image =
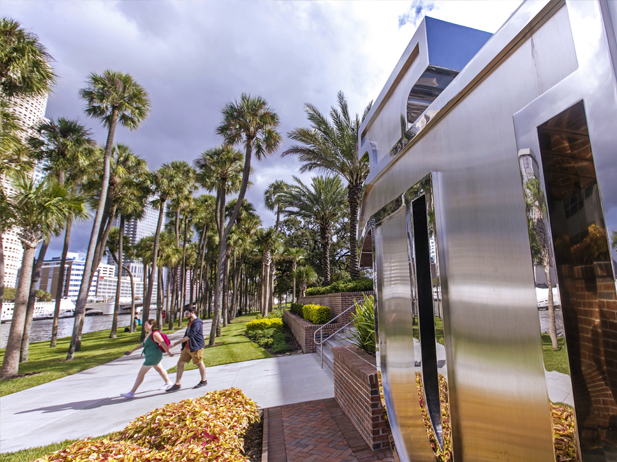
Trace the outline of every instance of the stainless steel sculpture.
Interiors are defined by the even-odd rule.
[[[526,1],[462,69],[439,69],[424,53],[435,46],[423,42],[431,37],[421,25],[360,130],[361,154],[369,155],[371,172],[359,219],[360,239],[371,239],[376,293],[379,357],[387,408],[399,457],[405,461],[617,461],[617,294],[615,288],[617,228],[617,1]],[[416,102],[429,74],[437,87],[426,107]]]

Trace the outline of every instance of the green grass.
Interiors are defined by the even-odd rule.
[[[435,333],[436,339],[438,343],[445,346],[443,326],[443,319],[439,317],[434,317],[435,327]],[[419,339],[419,327],[416,320],[414,320],[413,329],[413,336],[415,339]]]
[[[542,343],[545,369],[548,371],[556,371],[565,374],[569,374],[569,370],[568,359],[563,337],[558,337],[558,344],[560,348],[557,350],[553,350],[549,334],[542,334]]]
[[[126,352],[139,344],[140,332],[128,333],[123,328],[118,331],[117,339],[109,339],[109,329],[101,331],[83,334],[81,352],[76,352],[72,361],[65,361],[71,337],[58,339],[56,348],[49,348],[49,340],[30,344],[29,361],[19,365],[19,374],[37,374],[19,378],[0,380],[0,396],[5,396],[104,364],[120,357]],[[0,362],[4,359],[5,349],[0,349]],[[185,319],[182,325],[186,325]]]
[[[245,328],[246,323],[257,318],[257,313],[252,313],[239,316],[229,323],[227,327],[222,328],[221,333],[221,337],[217,337],[215,346],[210,347],[206,346],[203,353],[203,361],[205,366],[209,367],[238,362],[273,357],[266,350],[260,347],[244,336]],[[185,364],[185,370],[197,369],[197,366],[191,363]],[[175,365],[168,372],[176,372],[177,368]],[[207,336],[208,333],[203,333]]]
[[[0,454],[0,462],[29,462],[43,457],[59,450],[64,449],[71,445],[73,443],[80,440],[66,440],[61,442],[39,447],[35,447],[18,451],[9,453],[4,453]],[[92,440],[101,440],[109,437],[114,434],[112,433],[98,437],[92,438]]]

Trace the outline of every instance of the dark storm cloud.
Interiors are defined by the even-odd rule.
[[[138,130],[117,129],[115,141],[129,144],[134,151],[146,159],[152,170],[171,160],[185,160],[191,163],[203,151],[222,142],[215,132],[220,120],[220,109],[227,102],[239,98],[242,92],[263,96],[280,117],[282,135],[295,127],[307,125],[303,104],[309,101],[325,113],[335,103],[337,90],[344,90],[354,112],[360,112],[376,92],[372,86],[375,75],[367,73],[365,56],[358,44],[362,43],[364,32],[353,23],[354,3],[344,6],[314,2],[143,2],[133,1],[111,2],[18,2],[4,1],[2,14],[14,18],[38,35],[55,59],[54,67],[60,79],[49,98],[46,116],[50,118],[65,117],[78,119],[93,129],[97,142],[105,143],[106,131],[97,120],[87,118],[83,112],[84,104],[77,95],[90,74],[109,69],[130,73],[149,92],[153,111]],[[293,157],[282,158],[277,154],[261,162],[254,162],[253,187],[246,193],[267,226],[273,224],[273,214],[263,206],[263,190],[275,179],[291,180],[292,175],[298,175],[299,162]],[[74,226],[71,251],[85,252],[92,223],[88,222]],[[56,238],[50,249],[50,256],[59,253],[62,243]],[[290,145],[286,138],[280,152]],[[300,175],[308,181],[309,175]]]

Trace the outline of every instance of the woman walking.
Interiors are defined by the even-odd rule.
[[[173,383],[170,381],[166,371],[161,364],[163,353],[160,347],[164,348],[167,354],[171,357],[173,356],[164,340],[154,319],[150,319],[143,325],[148,333],[147,337],[143,343],[126,353],[128,355],[143,347],[142,355],[145,355],[145,360],[139,372],[134,385],[130,392],[121,394],[122,397],[130,399],[134,398],[136,391],[143,381],[146,374],[152,367],[158,372],[165,381],[166,385],[162,389],[167,389],[173,386]]]

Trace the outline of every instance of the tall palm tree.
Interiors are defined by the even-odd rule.
[[[84,199],[71,194],[51,178],[37,185],[23,171],[13,175],[13,185],[16,192],[9,200],[10,207],[19,212],[15,216],[16,225],[20,227],[18,235],[24,249],[20,276],[17,290],[13,317],[7,345],[0,375],[2,379],[13,376],[18,373],[20,353],[34,256],[38,243],[42,240],[60,232],[70,213],[79,216],[85,215]]]
[[[339,177],[313,177],[311,187],[306,186],[300,179],[294,177],[295,184],[292,185],[289,191],[283,194],[287,207],[286,213],[303,219],[309,222],[316,222],[320,230],[320,241],[322,249],[323,273],[324,285],[330,285],[330,247],[332,236],[332,223],[344,212],[345,189]]]
[[[357,114],[352,119],[344,94],[340,91],[338,95],[338,108],[332,107],[330,111],[331,121],[311,104],[305,104],[305,111],[310,124],[310,128],[298,128],[291,131],[287,136],[303,145],[295,145],[283,152],[281,156],[298,155],[303,165],[299,171],[321,170],[339,175],[347,181],[347,199],[349,207],[349,236],[350,274],[353,279],[360,279],[356,231],[358,210],[363,184],[369,172],[369,166],[368,159],[359,155],[358,148],[358,131],[361,124],[368,114],[372,106],[372,101],[365,107],[361,120]]]
[[[278,241],[278,234],[272,226],[271,228],[263,229],[256,235],[256,245],[260,248],[262,255],[262,272],[261,285],[262,289],[261,304],[261,315],[266,316],[269,311],[270,289],[270,283],[269,279],[270,271],[270,266],[272,263],[272,252]]]
[[[20,126],[18,118],[9,109],[16,98],[31,97],[46,95],[57,78],[48,62],[53,59],[35,34],[25,31],[17,21],[5,17],[0,19],[0,176],[7,174],[9,171],[29,169],[33,164],[28,151],[20,140],[24,127]],[[2,218],[0,225],[0,307],[2,303],[4,294],[4,260],[2,238],[4,231],[12,227],[4,187],[0,184],[0,214]]]
[[[276,130],[280,122],[278,116],[267,104],[263,98],[242,94],[240,100],[225,105],[222,111],[223,121],[217,128],[217,133],[223,137],[226,144],[231,145],[242,144],[245,149],[243,176],[237,203],[233,213],[224,230],[219,246],[219,252],[217,262],[217,276],[215,294],[215,320],[209,341],[210,345],[214,345],[215,339],[213,335],[216,331],[216,321],[221,317],[221,293],[223,282],[223,269],[227,238],[238,215],[249,183],[249,178],[251,171],[251,162],[253,150],[258,160],[275,152],[282,140],[280,133]]]
[[[198,172],[198,180],[202,186],[211,191],[216,191],[215,220],[219,238],[219,244],[227,240],[229,232],[225,238],[225,221],[226,199],[227,194],[238,192],[242,185],[243,155],[240,151],[236,150],[230,145],[226,145],[210,149],[204,152],[193,162]],[[212,333],[220,332],[221,312],[217,317],[216,304],[216,288],[215,290],[215,316],[213,320]],[[217,281],[224,277],[224,267],[225,251],[221,257],[219,249],[219,256],[222,260],[222,267],[217,266]]]
[[[135,314],[135,287],[134,276],[130,268],[122,264],[122,260],[130,260],[136,258],[135,248],[131,246],[129,237],[120,232],[123,224],[122,216],[121,219],[121,228],[112,228],[106,243],[107,250],[118,267],[119,269],[119,279],[123,269],[129,276],[131,288],[131,320],[134,319]],[[116,299],[119,297],[117,288],[116,293]],[[131,329],[133,328],[133,324],[131,321]]]
[[[299,279],[300,297],[304,297],[306,292],[307,286],[317,280],[317,274],[313,268],[309,265],[304,265],[297,268],[296,273],[296,277]]]
[[[74,352],[80,343],[81,329],[89,287],[89,283],[92,274],[95,249],[99,235],[109,185],[111,152],[117,123],[132,130],[137,129],[148,114],[150,109],[150,103],[148,95],[144,88],[140,85],[128,74],[107,70],[100,74],[92,73],[89,78],[87,87],[79,91],[80,95],[86,102],[87,106],[85,111],[89,116],[100,119],[104,126],[108,128],[108,134],[104,153],[103,172],[100,195],[87,252],[83,275],[75,310],[75,320],[72,337],[66,360],[73,360]]]
[[[154,237],[152,257],[152,266],[151,277],[146,280],[147,276],[144,272],[144,285],[147,281],[147,290],[144,299],[142,312],[143,322],[147,322],[149,315],[149,310],[152,298],[153,285],[158,259],[159,240],[163,221],[166,202],[174,193],[177,189],[181,188],[181,184],[183,180],[177,169],[172,168],[171,164],[163,164],[159,169],[152,174],[152,181],[154,193],[157,197],[150,203],[154,206],[158,206],[159,210],[159,214],[156,231]],[[144,328],[141,335],[141,340],[144,341],[146,333]]]
[[[51,120],[40,123],[36,128],[36,137],[29,137],[28,143],[38,161],[43,161],[44,169],[48,174],[56,177],[60,185],[67,183],[70,190],[76,192],[87,172],[86,167],[89,162],[89,154],[93,154],[94,141],[91,137],[91,132],[76,121],[58,117],[57,121]],[[73,216],[69,216],[65,228],[65,234],[63,251],[61,256],[60,269],[56,291],[57,295],[52,326],[52,332],[51,347],[55,347],[56,343],[59,316],[66,269],[66,258],[68,251],[73,220]],[[40,278],[41,269],[45,254],[42,247],[34,270],[28,309],[28,313],[33,312],[34,308],[35,288]],[[23,335],[25,344],[27,335]]]
[[[306,255],[306,251],[301,248],[288,248],[286,251],[286,255],[291,258],[292,266],[293,288],[293,297],[292,297],[294,304],[297,300],[296,295],[296,279],[297,275],[296,274],[298,262],[304,259]]]
[[[277,233],[279,230],[281,213],[284,209],[283,193],[289,190],[289,185],[282,180],[276,180],[267,187],[264,193],[264,201],[267,208],[272,211],[276,210],[276,220],[275,229]],[[270,268],[269,280],[270,286],[270,292],[269,309],[273,310],[274,288],[274,278],[276,270],[274,259]]]

